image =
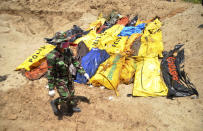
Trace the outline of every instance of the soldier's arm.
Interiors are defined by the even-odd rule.
[[[86,72],[85,71],[79,62],[76,58],[72,56],[72,61],[73,63],[72,64],[76,67],[77,71],[81,74],[85,74]]]
[[[56,66],[55,63],[56,61],[55,54],[51,52],[51,53],[48,54],[47,57],[48,70],[47,75],[48,82],[49,90],[53,90],[55,86],[55,74],[56,76],[55,67]]]

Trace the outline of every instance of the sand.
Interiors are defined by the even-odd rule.
[[[137,130],[144,131],[155,131],[160,130],[172,131],[176,130],[181,131],[199,131],[203,130],[203,99],[201,96],[203,83],[202,79],[203,75],[203,29],[198,28],[199,24],[203,24],[203,9],[201,5],[185,3],[178,0],[175,2],[170,2],[163,0],[83,0],[55,0],[51,1],[47,0],[2,0],[0,4],[0,76],[6,75],[9,77],[4,81],[0,82],[0,130],[42,130],[95,131],[105,130],[114,131],[133,131]],[[50,100],[46,86],[47,82],[46,78],[42,78],[33,82],[28,80],[20,73],[13,70],[37,49],[44,44],[43,38],[53,36],[56,31],[65,31],[71,28],[75,24],[86,30],[88,24],[95,20],[100,12],[107,14],[113,9],[119,10],[120,14],[133,16],[137,14],[143,19],[150,19],[155,16],[160,16],[163,23],[162,32],[163,30],[163,39],[165,50],[173,49],[174,45],[181,43],[185,43],[185,70],[198,90],[200,95],[199,99],[191,99],[191,97],[177,98],[174,100],[170,100],[163,97],[158,97],[154,98],[150,97],[129,98],[125,96],[132,92],[133,84],[127,85],[121,84],[118,88],[120,96],[116,97],[114,92],[110,90],[93,87],[89,87],[85,85],[75,84],[76,95],[83,95],[90,99],[91,104],[81,103],[78,106],[82,109],[82,113],[76,113],[71,117],[65,117],[60,122],[54,115],[49,104]]]

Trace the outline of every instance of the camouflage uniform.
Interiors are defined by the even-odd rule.
[[[79,63],[73,56],[71,49],[67,48],[65,49],[64,53],[58,50],[60,49],[56,48],[47,55],[48,69],[48,74],[47,79],[48,77],[48,82],[49,90],[53,90],[55,86],[60,96],[60,97],[61,98],[57,99],[57,103],[62,103],[60,102],[65,101],[69,98],[73,97],[74,95],[74,87],[73,82],[72,75],[69,70],[69,66],[72,64],[74,65],[79,73],[84,74],[85,72],[83,68],[81,67]],[[74,104],[73,100],[72,103],[73,104]]]

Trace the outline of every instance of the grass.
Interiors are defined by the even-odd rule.
[[[203,0],[184,0],[182,1],[188,2],[200,4],[202,1]]]

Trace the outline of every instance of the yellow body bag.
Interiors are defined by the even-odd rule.
[[[131,81],[135,73],[136,67],[135,61],[134,58],[130,57],[126,57],[125,60],[124,64],[123,64],[121,72],[120,77],[121,82],[125,84],[130,84]]]
[[[55,48],[55,46],[50,44],[49,44],[42,46],[33,54],[29,57],[21,64],[15,69],[17,70],[24,69],[28,71],[29,71],[31,66],[35,66],[36,67],[41,64],[40,61],[42,59],[51,51]]]
[[[90,83],[95,86],[104,86],[109,89],[113,90],[113,88],[118,96],[117,87],[120,82],[120,75],[122,68],[122,66],[125,60],[125,57],[123,57],[119,54],[112,56],[99,66],[99,67],[95,75],[90,79]]]
[[[100,49],[104,49],[109,53],[118,53],[121,52],[116,50],[122,49],[123,50],[125,46],[125,43],[127,39],[127,37],[118,37],[117,35],[121,32],[124,27],[123,25],[117,24],[108,29],[103,33],[101,34],[99,39],[96,41],[98,42],[100,46],[99,47]]]
[[[98,28],[103,25],[106,20],[107,19],[103,18],[102,12],[98,17],[96,21],[91,23],[89,26],[90,27],[86,30],[91,30],[92,29],[96,30]]]
[[[81,41],[83,41],[89,49],[90,51],[93,48],[106,49],[108,48],[116,42],[118,43],[118,39],[120,41],[120,38],[116,36],[122,31],[122,30],[124,27],[123,25],[117,24],[108,29],[103,33],[99,34],[96,33],[96,30],[92,30],[86,35],[74,41],[74,43],[78,44]],[[123,42],[127,40],[128,39],[123,37],[121,40],[121,43],[125,43]],[[120,52],[119,51],[115,51],[115,49],[111,49],[113,50],[111,50],[109,51],[114,53],[116,52]],[[119,48],[121,48],[121,46],[119,46],[116,50]],[[123,49],[125,45],[123,45],[122,48]],[[120,43],[118,44],[121,45]]]
[[[168,89],[163,81],[160,76],[160,62],[158,61],[158,57],[138,57],[136,60],[136,70],[134,84],[133,92],[133,96],[166,96],[168,92]]]
[[[91,49],[92,48],[98,48],[99,44],[99,42],[98,42],[100,39],[102,34],[98,34],[97,35],[96,30],[91,30],[88,34],[82,37],[81,37],[74,41],[74,43],[78,44],[79,42],[83,41],[85,44],[89,49],[90,51]]]
[[[162,31],[160,30],[161,26],[161,22],[157,19],[147,25],[144,31],[144,33],[141,38],[141,43],[142,43],[139,50],[138,56],[140,56],[155,57],[159,55],[160,57],[164,57],[162,55],[163,48],[162,35]]]
[[[161,22],[157,19],[152,22],[148,24],[144,31],[144,33],[141,38],[141,45],[139,50],[138,57],[136,57],[136,70],[134,84],[133,92],[133,96],[166,96],[168,91],[168,90],[160,75],[160,63],[158,60],[158,56],[162,56],[163,47],[162,38],[162,33],[160,29],[161,27]]]
[[[109,53],[112,54],[120,53],[124,52],[124,50],[126,45],[127,39],[128,41],[128,36],[118,36],[120,37],[117,36],[113,38],[115,39],[106,43],[105,44],[104,46],[103,44],[105,43],[102,43],[104,49]]]

